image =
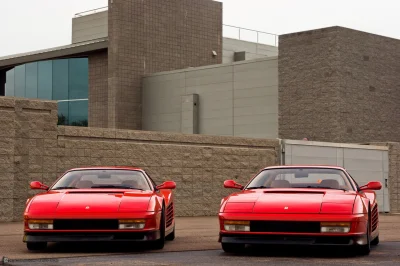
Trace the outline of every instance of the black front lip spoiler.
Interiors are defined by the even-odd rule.
[[[141,242],[154,241],[160,239],[160,232],[158,229],[157,231],[145,232],[117,232],[97,233],[93,232],[59,233],[30,233],[25,233],[23,238],[23,242],[95,242],[97,241],[102,242],[106,241],[107,242],[119,242],[124,241]]]
[[[270,245],[268,244],[277,245],[295,245],[318,246],[349,246],[363,244],[365,236],[300,236],[278,235],[221,235],[218,241],[222,243],[241,244],[261,244]]]

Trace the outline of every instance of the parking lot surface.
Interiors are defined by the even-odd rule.
[[[49,259],[10,261],[9,265],[38,265],[100,265],[266,265],[293,265],[297,266],[310,265],[377,265],[377,264],[385,266],[400,265],[400,242],[384,242],[373,249],[369,256],[357,257],[345,250],[325,248],[295,248],[291,247],[277,248],[266,247],[249,248],[247,252],[242,255],[237,255],[227,254],[220,250],[196,251],[173,252],[151,253],[140,253],[125,255],[101,256],[95,256],[75,258]]]
[[[77,244],[51,244],[46,250],[38,252],[29,252],[22,240],[22,223],[14,223],[0,224],[0,257],[6,257],[9,265],[88,265],[92,264],[101,265],[124,265],[128,263],[134,265],[181,265],[194,264],[199,265],[204,264],[237,265],[256,264],[283,265],[289,263],[295,265],[342,265],[346,264],[369,265],[378,263],[382,265],[400,265],[400,216],[381,215],[380,230],[381,243],[373,249],[370,256],[362,257],[355,257],[345,249],[312,249],[281,247],[276,248],[268,247],[251,247],[245,254],[239,255],[226,254],[222,251],[218,242],[218,217],[178,217],[176,223],[176,237],[174,241],[166,243],[165,248],[159,251],[153,251],[142,245],[126,244],[114,244],[103,243],[89,244],[85,243]]]

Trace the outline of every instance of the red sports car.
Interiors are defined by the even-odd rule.
[[[377,245],[379,241],[379,218],[378,207],[374,190],[380,190],[382,186],[380,182],[372,182],[360,187],[346,170],[340,167],[332,166],[278,166],[262,169],[245,187],[232,180],[225,181],[223,186],[242,190],[222,199],[219,215],[220,229],[219,240],[225,252],[238,252],[243,250],[246,244],[275,244],[312,245],[345,245],[355,247],[360,254],[367,255],[370,251],[370,245]]]
[[[32,189],[42,189],[46,191],[27,200],[24,216],[24,234],[23,241],[26,242],[28,250],[38,250],[46,248],[48,242],[85,241],[150,241],[154,249],[163,249],[165,240],[173,240],[175,236],[174,196],[171,190],[177,186],[174,182],[168,181],[158,186],[144,170],[127,167],[97,167],[74,169],[67,171],[50,187],[36,181],[30,184]]]

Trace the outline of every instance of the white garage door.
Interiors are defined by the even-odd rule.
[[[376,192],[380,212],[390,212],[388,185],[388,148],[384,146],[376,146],[318,142],[288,140],[282,140],[282,164],[287,165],[305,164],[330,165],[337,165],[345,168],[360,186],[372,181],[380,181],[384,187],[381,190]]]

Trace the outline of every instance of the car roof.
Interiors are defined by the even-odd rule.
[[[67,170],[67,171],[71,171],[88,170],[106,170],[104,169],[111,170],[123,170],[140,171],[144,171],[143,169],[129,166],[93,166],[91,167],[85,167],[75,168]]]
[[[295,168],[318,168],[333,169],[344,170],[345,172],[345,168],[339,166],[329,165],[280,165],[278,166],[272,166],[264,168],[264,170],[271,169]]]

